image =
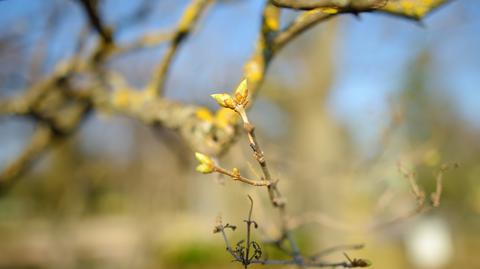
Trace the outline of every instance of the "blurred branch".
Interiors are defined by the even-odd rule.
[[[345,1],[331,0],[299,0],[301,1],[293,0],[271,0],[272,4],[278,7],[285,8],[300,10],[310,10],[318,8],[344,5],[349,2]]]
[[[317,9],[300,15],[289,25],[286,28],[279,32],[273,41],[273,47],[277,50],[281,49],[285,45],[293,39],[305,31],[309,29],[319,23],[328,20],[336,15],[325,13],[322,9]]]
[[[92,26],[101,37],[105,44],[109,44],[113,43],[112,30],[104,25],[102,18],[99,13],[98,6],[98,0],[78,0],[82,6]]]
[[[378,12],[397,16],[418,21],[419,21],[431,12],[437,8],[454,0],[416,0],[418,1],[410,0],[389,0],[384,6],[378,9]]]
[[[67,61],[60,63],[49,77],[35,83],[20,96],[7,100],[0,100],[0,116],[17,115],[33,118],[43,129],[48,128],[50,133],[57,134],[39,143],[34,143],[29,147],[13,161],[13,165],[2,174],[2,182],[13,183],[12,179],[21,174],[22,170],[27,168],[29,161],[51,146],[58,137],[64,137],[76,130],[92,109],[99,110],[108,110],[133,117],[151,126],[160,125],[175,130],[194,148],[208,148],[206,152],[220,152],[225,146],[226,141],[231,141],[234,133],[231,127],[212,129],[206,122],[198,118],[196,106],[183,104],[155,96],[150,96],[148,92],[143,92],[128,85],[122,77],[103,69],[101,63],[114,55],[129,52],[134,49],[155,45],[169,39],[170,35],[166,35],[162,33],[147,34],[125,47],[116,48],[108,45],[113,44],[111,30],[103,24],[96,5],[97,1],[85,0],[79,0],[89,19],[90,23],[102,38],[95,48],[83,59],[78,55]],[[190,32],[200,13],[211,1],[195,0],[191,6],[187,9],[173,37],[176,48],[184,38]],[[75,53],[79,54],[87,37],[83,30]],[[85,82],[79,83],[75,82],[78,77],[88,78]],[[214,141],[205,146],[205,141]]]
[[[443,188],[443,179],[444,173],[453,168],[459,167],[457,164],[450,165],[444,164],[440,167],[435,177],[436,184],[435,191],[430,194],[430,205],[427,201],[425,192],[418,183],[415,173],[409,172],[403,167],[401,163],[398,163],[398,169],[402,176],[404,178],[408,181],[410,192],[414,197],[416,206],[408,212],[398,215],[387,221],[374,221],[369,224],[351,224],[345,221],[336,219],[329,215],[321,212],[315,212],[305,213],[299,216],[292,218],[288,221],[288,227],[293,230],[305,225],[313,223],[319,224],[328,228],[345,232],[362,231],[377,231],[380,229],[387,228],[406,221],[420,214],[439,206],[441,201],[441,196]],[[386,205],[382,205],[382,207],[386,207]]]
[[[327,13],[331,13],[335,14],[340,13],[348,13],[357,14],[363,12],[379,12],[402,17],[407,19],[420,20],[431,11],[450,0],[305,0],[301,1],[293,0],[271,0],[271,3],[278,7],[300,10],[305,10],[309,11],[314,10],[321,10]]]
[[[185,39],[189,36],[203,11],[204,11],[213,0],[193,0],[184,12],[182,17],[179,22],[171,40],[171,42],[162,60],[156,68],[154,72],[153,77],[146,89],[153,95],[161,94],[164,90],[166,77],[174,56]]]
[[[169,41],[173,39],[174,33],[157,32],[159,33],[147,33],[134,41],[121,47],[117,46],[111,54],[116,54],[131,53],[141,49],[157,46],[161,43]]]
[[[9,100],[0,100],[0,116],[17,115],[22,115],[26,113],[27,113],[25,104],[21,101],[23,100],[19,98],[13,98]]]
[[[2,171],[0,173],[0,186],[3,188],[8,184],[10,179],[17,177],[38,158],[40,154],[44,151],[53,140],[54,135],[50,128],[47,126],[40,124],[34,132],[29,142],[26,146],[21,154],[10,164]]]
[[[429,205],[427,202],[425,191],[418,185],[416,174],[412,172],[408,172],[402,165],[401,163],[398,163],[398,169],[404,178],[408,180],[410,188],[410,191],[416,200],[416,207],[410,211],[391,220],[385,222],[375,223],[369,226],[368,229],[374,230],[392,226],[405,221],[405,220],[409,219],[440,205],[441,194],[443,187],[443,174],[450,169],[452,166],[446,164],[442,165],[437,173],[436,178],[436,185],[435,190],[430,196],[431,200]],[[453,164],[453,168],[457,168],[457,164]]]
[[[315,1],[269,0],[265,5],[262,16],[262,21],[261,30],[255,44],[255,50],[251,57],[244,65],[244,77],[248,80],[252,97],[252,104],[262,83],[271,61],[285,45],[307,30],[320,23],[341,14],[352,14],[356,15],[363,12],[371,12],[375,11],[400,16],[411,19],[418,20],[423,18],[427,13],[449,0],[423,0],[419,1],[409,0],[367,0],[363,1],[345,0],[319,0]],[[294,21],[284,28],[280,30],[280,14],[284,8],[290,8],[308,11],[301,13]]]

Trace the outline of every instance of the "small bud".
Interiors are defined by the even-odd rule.
[[[208,156],[197,152],[195,154],[196,159],[201,163],[196,167],[196,171],[206,174],[211,173],[214,171],[214,163],[212,159]]]
[[[248,89],[247,80],[245,79],[240,83],[235,91],[235,99],[236,103],[243,106],[246,105],[247,101],[248,93]]]
[[[234,100],[229,94],[223,93],[221,94],[212,94],[211,97],[221,106],[226,108],[235,109],[236,104]]]
[[[200,164],[196,167],[196,171],[201,173],[206,174],[212,173],[214,169],[213,165],[204,164]]]
[[[236,178],[240,177],[240,173],[238,168],[233,168],[232,171],[232,175]]]
[[[213,163],[212,159],[208,156],[198,152],[195,152],[195,156],[198,161],[202,164],[214,165],[213,164]]]

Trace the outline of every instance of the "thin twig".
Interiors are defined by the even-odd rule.
[[[255,186],[268,186],[272,183],[271,182],[263,180],[252,180],[244,177],[238,174],[239,175],[236,175],[229,171],[220,167],[216,167],[215,166],[214,171],[228,176],[234,180],[237,180],[250,185]]]

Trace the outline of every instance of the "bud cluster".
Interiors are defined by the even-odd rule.
[[[238,110],[240,108],[245,108],[248,103],[248,92],[247,81],[245,78],[238,86],[235,91],[233,97],[229,94],[227,93],[213,94],[211,96],[220,106],[234,110]]]

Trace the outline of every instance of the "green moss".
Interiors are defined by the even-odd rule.
[[[176,247],[172,250],[167,253],[159,254],[164,257],[165,261],[169,266],[174,267],[192,267],[205,266],[215,264],[219,264],[229,262],[229,257],[223,246],[213,244],[204,242],[192,242],[188,244],[182,244]]]

